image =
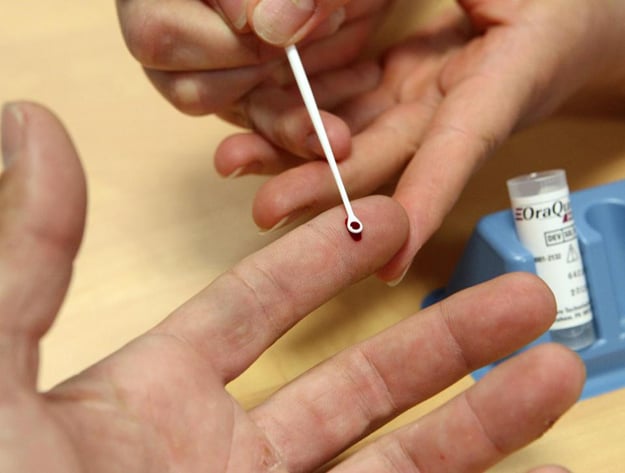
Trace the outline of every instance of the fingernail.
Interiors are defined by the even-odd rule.
[[[403,270],[403,271],[400,277],[397,278],[386,283],[389,287],[395,287],[399,285],[402,282],[406,275],[410,267],[410,265]]]
[[[258,174],[262,172],[263,166],[262,162],[251,162],[236,169],[225,177],[228,179],[234,179],[241,176],[249,174]]]
[[[236,0],[235,1],[223,2],[224,3],[221,7],[224,13],[228,18],[231,22],[235,29],[240,30],[246,25],[247,21],[247,17],[246,12],[248,0]]]
[[[256,34],[269,43],[280,45],[285,44],[306,22],[314,13],[315,5],[315,0],[261,0],[254,10],[252,17],[252,23]]]
[[[347,17],[345,7],[342,7],[337,10],[331,14],[327,21],[328,25],[328,30],[327,34],[329,35],[334,33],[339,30],[341,26],[345,21]]]
[[[233,172],[226,176],[226,179],[235,179],[243,174],[245,167],[245,165],[234,170]]]
[[[319,156],[323,156],[324,152],[317,134],[315,133],[311,133],[305,138],[305,142],[306,146],[314,155]]]
[[[265,235],[273,232],[285,226],[291,220],[291,216],[286,216],[278,222],[272,227],[268,229],[260,229],[259,232],[260,235]]]
[[[4,104],[2,111],[2,156],[4,167],[7,168],[12,164],[22,150],[24,143],[24,115],[21,109],[17,104]]]
[[[288,224],[291,223],[303,215],[310,210],[308,207],[303,207],[305,208],[298,209],[292,212],[288,215],[279,221],[272,227],[268,229],[260,229],[259,232],[260,235],[265,235],[276,231],[284,227]]]
[[[314,32],[312,32],[309,38],[320,39],[331,35],[337,32],[346,20],[346,11],[344,7],[341,7],[330,15],[322,24],[315,28]]]

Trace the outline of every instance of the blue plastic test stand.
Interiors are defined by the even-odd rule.
[[[597,340],[593,345],[578,352],[586,365],[587,379],[581,398],[587,398],[620,388],[625,387],[625,180],[612,183],[572,193],[571,200],[594,318]],[[532,255],[521,244],[516,233],[511,211],[505,210],[483,217],[478,223],[446,288],[433,292],[423,303],[428,305],[460,290],[477,284],[508,272],[522,271],[536,273]],[[494,365],[490,365],[472,373],[477,380],[483,377]],[[550,335],[546,333],[527,347],[550,341]]]

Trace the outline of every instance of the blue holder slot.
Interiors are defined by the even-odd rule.
[[[581,398],[587,398],[620,388],[625,387],[625,180],[616,182],[572,193],[571,200],[594,318],[597,340],[593,345],[578,352],[586,365],[587,379]],[[446,288],[435,291],[426,298],[423,305],[429,305],[464,288],[475,285],[508,272],[522,271],[536,273],[532,255],[521,244],[516,233],[511,211],[505,210],[485,216],[478,223]],[[490,365],[472,373],[475,379],[481,379],[494,365]],[[527,347],[552,340],[547,332]]]

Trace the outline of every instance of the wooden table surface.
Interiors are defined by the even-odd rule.
[[[155,92],[125,48],[119,32],[113,1],[85,2],[74,0],[4,2],[0,10],[0,100],[31,99],[47,104],[61,116],[75,139],[86,169],[90,196],[88,225],[68,298],[54,327],[44,340],[40,386],[44,389],[91,364],[149,328],[234,263],[278,236],[260,236],[251,219],[251,200],[263,178],[221,179],[213,169],[212,156],[219,141],[235,129],[212,117],[192,118],[178,113]],[[416,312],[425,294],[445,283],[478,218],[508,206],[504,178],[535,169],[566,167],[572,191],[625,177],[625,121],[564,119],[550,121],[514,136],[475,177],[445,224],[423,250],[403,283],[394,290],[372,278],[352,287],[316,311],[261,357],[246,374],[230,386],[230,390],[246,404],[258,402],[269,392],[327,356]],[[491,470],[498,472],[518,472],[541,463],[563,463],[577,472],[621,472],[625,459],[622,433],[625,422],[625,389],[578,403],[545,437]],[[442,394],[400,417],[385,430],[416,418],[473,383],[467,377]],[[417,16],[429,13],[425,7],[412,9]]]

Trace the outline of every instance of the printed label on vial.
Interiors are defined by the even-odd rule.
[[[565,188],[565,190],[542,194],[537,196],[516,198],[512,201],[514,219],[518,235],[522,243],[534,257],[537,275],[545,281],[554,294],[557,304],[557,317],[552,329],[557,330],[579,326],[592,320],[592,314],[585,276],[568,193]]]

